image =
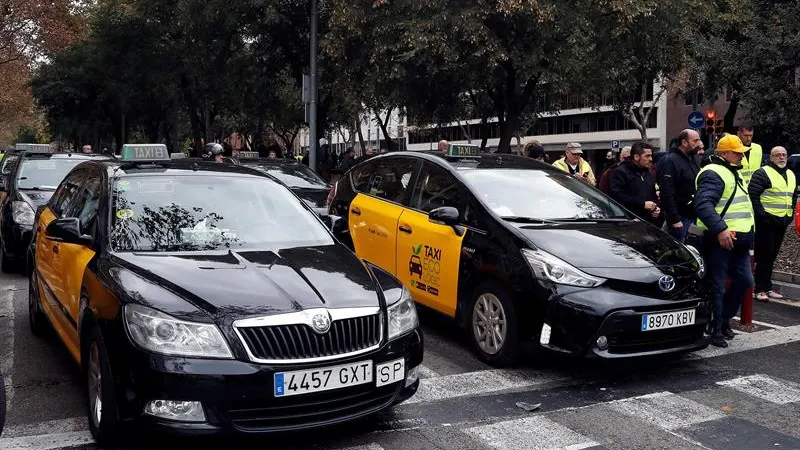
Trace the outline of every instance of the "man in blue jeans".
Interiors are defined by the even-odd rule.
[[[716,155],[711,156],[710,162],[698,174],[694,204],[697,217],[697,226],[704,231],[705,257],[711,284],[711,291],[714,313],[714,329],[711,344],[720,347],[728,347],[726,340],[732,340],[735,335],[730,326],[730,320],[736,315],[746,291],[754,284],[749,251],[754,239],[754,213],[747,189],[738,173],[743,155],[746,150],[738,136],[728,135],[719,140]],[[731,280],[730,287],[725,288],[727,279]]]

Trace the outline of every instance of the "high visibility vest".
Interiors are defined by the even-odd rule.
[[[761,146],[755,143],[751,143],[749,157],[744,155],[741,163],[742,167],[739,171],[739,175],[741,178],[745,187],[749,185],[751,179],[754,172],[760,168],[762,163],[763,151]]]
[[[732,195],[733,197],[731,203],[723,218],[729,231],[734,231],[744,233],[752,231],[755,225],[752,205],[746,189],[742,183],[737,183],[736,178],[733,172],[719,164],[712,163],[706,166],[699,172],[696,180],[696,184],[702,174],[707,171],[712,171],[721,177],[725,185],[723,193],[715,207],[716,213],[721,214]],[[698,218],[696,224],[700,228],[704,231],[708,229],[704,223]]]
[[[578,170],[581,174],[588,173],[588,177],[590,184],[597,184],[591,167],[588,162],[581,158],[578,164]],[[569,173],[570,169],[564,157],[555,161],[552,165],[558,168],[565,172]]]
[[[771,187],[763,192],[760,199],[763,206],[766,212],[774,216],[781,217],[791,217],[793,212],[794,206],[792,202],[795,191],[797,187],[795,175],[791,169],[786,171],[787,179],[783,178],[780,173],[771,166],[764,166],[761,170],[765,171],[771,182]]]

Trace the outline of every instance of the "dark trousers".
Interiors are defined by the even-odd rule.
[[[756,226],[755,245],[754,254],[756,263],[755,274],[755,293],[772,291],[772,275],[775,261],[779,253],[788,225],[787,221],[774,218],[769,218],[765,219],[756,219]]]
[[[711,296],[714,315],[714,333],[719,334],[723,329],[728,327],[728,322],[735,316],[739,309],[746,291],[754,284],[749,251],[749,245],[743,246],[737,246],[732,250],[724,250],[714,238],[713,242],[708,242],[706,247],[708,256],[706,260],[708,267],[711,286]],[[729,278],[731,282],[726,291],[726,282]]]
[[[690,225],[696,222],[695,218],[682,217],[681,220],[683,227],[679,229],[672,228],[669,222],[667,225],[670,235],[677,240],[682,243],[686,242],[687,234],[688,234]]]

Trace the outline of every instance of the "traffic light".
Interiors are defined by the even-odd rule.
[[[716,134],[720,134],[723,132],[724,126],[724,121],[721,119],[716,119],[714,125],[714,130]]]
[[[705,124],[705,131],[708,136],[710,136],[714,134],[715,130],[715,123],[714,119],[706,119]]]

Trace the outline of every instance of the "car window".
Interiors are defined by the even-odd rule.
[[[308,167],[302,164],[291,164],[281,165],[255,162],[253,163],[247,162],[242,164],[251,167],[271,175],[280,180],[287,185],[293,188],[306,188],[323,189],[328,187],[327,183]]]
[[[455,207],[463,213],[463,203],[465,199],[459,183],[454,176],[444,169],[434,164],[425,162],[423,166],[417,181],[410,204],[411,207],[428,213],[434,209],[445,206]]]
[[[92,177],[80,188],[78,193],[75,197],[75,199],[69,207],[69,210],[65,216],[72,217],[76,217],[80,220],[81,234],[94,234],[94,229],[97,219],[100,201],[102,182],[102,177]]]
[[[370,179],[375,166],[373,162],[366,162],[353,169],[350,173],[351,182],[354,190],[358,192],[367,193]]]
[[[79,172],[73,172],[65,179],[57,189],[50,201],[50,209],[52,210],[56,217],[62,217],[64,212],[69,210],[69,206],[79,191],[79,189],[83,182],[86,174],[86,172],[82,170]]]
[[[402,204],[407,190],[411,189],[410,183],[412,175],[417,165],[417,161],[411,158],[390,158],[380,160],[376,162],[366,189],[367,193],[393,202]]]
[[[193,251],[248,248],[277,250],[298,247],[330,245],[334,243],[332,236],[314,213],[306,208],[288,188],[265,177],[211,176],[207,174],[124,177],[115,181],[112,186],[112,205],[110,243],[114,251]]]
[[[602,193],[583,182],[563,172],[548,170],[526,169],[462,169],[460,173],[474,195],[480,198],[497,214],[502,217],[518,217],[534,219],[583,219],[632,218],[624,209]]]
[[[17,172],[17,185],[19,189],[55,189],[69,172],[76,166],[85,161],[81,159],[61,158],[24,158],[20,161],[21,166]]]

